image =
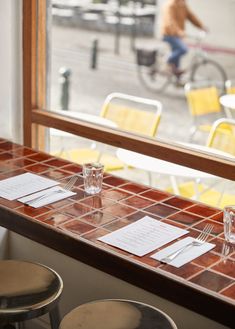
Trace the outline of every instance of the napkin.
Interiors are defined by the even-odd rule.
[[[180,254],[174,259],[170,262],[168,264],[178,268],[198,257],[215,247],[215,244],[208,243],[206,242],[199,246],[193,246],[187,249]],[[154,254],[150,257],[159,261],[168,256],[182,247],[186,245],[194,240],[195,239],[191,237],[187,237],[173,244]]]
[[[73,191],[66,190],[58,186],[52,188],[38,192],[22,198],[21,198],[17,200],[28,205],[32,207],[37,208],[44,206],[57,201],[67,198],[76,194],[77,193],[71,192]],[[35,200],[35,202],[33,202],[34,199],[42,196],[39,200]]]

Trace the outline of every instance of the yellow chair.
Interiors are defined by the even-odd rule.
[[[150,137],[155,137],[161,117],[162,109],[162,105],[159,101],[120,93],[111,93],[106,98],[101,110],[100,116],[113,122],[117,125],[117,128],[125,131]],[[125,167],[124,163],[115,156],[106,152],[106,150],[99,151],[97,147],[94,149],[90,148],[82,149],[75,149],[64,152],[59,155],[64,158],[68,158],[72,161],[82,164],[88,162],[94,162],[98,161],[104,164],[105,171],[119,170]]]
[[[229,193],[224,189],[228,186],[228,182],[224,179],[222,189],[221,187],[219,191],[204,184],[193,181],[183,183],[178,185],[179,194],[187,198],[195,198],[195,195],[198,195],[198,200],[202,202],[211,206],[216,206],[222,208],[226,205],[235,204],[235,189],[233,194]],[[208,138],[207,142],[207,146],[230,154],[235,157],[235,120],[233,119],[222,118],[215,121],[211,128]],[[172,188],[168,188],[166,191],[173,192]]]
[[[212,122],[222,116],[223,112],[220,104],[219,99],[220,94],[219,89],[216,84],[212,85],[211,82],[203,81],[198,82],[190,82],[185,85],[185,94],[188,106],[189,111],[193,119],[193,125],[190,130],[190,140],[192,140],[194,136],[197,131],[201,131],[209,133],[211,126],[211,122]]]
[[[233,80],[227,80],[225,83],[225,89],[227,94],[235,94],[235,81]]]

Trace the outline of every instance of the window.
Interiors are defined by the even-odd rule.
[[[125,131],[118,130],[107,127],[102,127],[93,123],[88,123],[63,116],[52,111],[48,108],[47,79],[47,72],[49,65],[47,54],[47,50],[50,44],[50,39],[47,39],[47,8],[50,3],[46,1],[28,0],[23,0],[23,11],[24,55],[23,59],[24,63],[24,144],[30,146],[36,146],[44,150],[45,148],[45,127],[50,127],[58,129],[86,138],[114,146],[135,151],[140,153],[186,166],[222,177],[233,180],[235,179],[234,163],[222,157],[214,157],[193,151],[187,148],[178,147],[179,145],[151,138],[147,138],[140,135],[132,134]]]

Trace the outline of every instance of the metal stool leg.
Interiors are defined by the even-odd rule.
[[[58,306],[59,305],[55,306],[55,308],[50,311],[49,314],[51,326],[52,329],[58,329],[60,322],[61,318],[60,320],[60,315]]]

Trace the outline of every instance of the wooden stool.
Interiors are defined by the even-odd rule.
[[[0,328],[9,327],[14,323],[19,323],[23,321],[38,317],[44,314],[49,313],[51,325],[52,329],[57,329],[59,325],[60,320],[59,316],[58,303],[63,287],[63,282],[59,275],[51,269],[43,265],[24,261],[12,260],[0,260]]]
[[[177,329],[176,325],[170,317],[161,311],[149,305],[134,301],[117,299],[111,299],[109,300],[100,300],[85,304],[82,305],[74,309],[65,316],[62,321],[59,328],[62,329],[98,329],[102,328],[103,329]]]

